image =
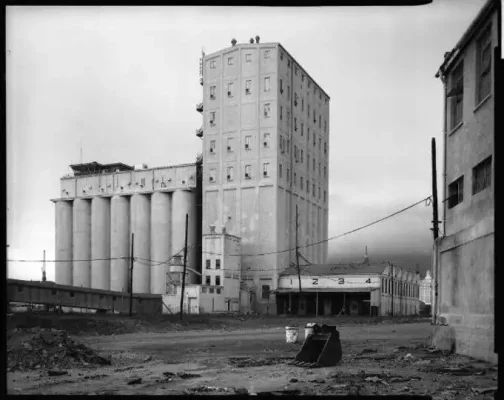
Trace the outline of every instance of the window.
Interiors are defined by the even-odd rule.
[[[300,189],[303,190],[303,181],[304,181],[302,176],[301,178],[300,176]]]
[[[319,161],[318,165],[319,177],[321,176],[321,164]]]
[[[205,276],[205,283],[206,285],[210,285],[211,283],[211,277],[209,276]]]
[[[320,201],[321,195],[321,189],[319,185],[318,190],[318,198]]]
[[[280,52],[280,59],[283,60],[284,54],[283,56],[283,52]]]
[[[211,261],[212,260],[208,259],[206,261],[206,269],[211,269]]]
[[[216,67],[216,61],[214,60],[212,61],[210,61],[210,67],[211,69],[215,69]]]
[[[253,54],[249,53],[247,54],[246,55],[246,62],[249,63],[252,61],[252,55]]]
[[[251,93],[251,88],[252,82],[251,80],[247,80],[245,83],[245,93],[246,95],[250,95]]]
[[[323,139],[319,138],[319,151],[321,151],[322,147],[322,140]]]
[[[317,111],[313,110],[313,122],[316,123],[316,112]]]
[[[304,136],[304,125],[305,124],[301,123],[301,136]]]
[[[287,172],[286,177],[288,183],[290,180],[290,169],[287,168]]]
[[[287,139],[287,153],[290,153],[290,139]]]
[[[245,136],[245,142],[244,147],[245,145],[245,150],[250,150],[251,148],[251,136]]]
[[[298,160],[298,154],[297,147],[298,146],[294,145],[294,156],[296,163]]]
[[[270,58],[270,50],[265,50],[264,53],[264,58],[266,59]]]
[[[324,178],[326,178],[327,173],[327,169],[324,165]]]
[[[216,181],[215,175],[216,177],[215,169],[210,169],[209,174],[209,181],[212,183]]]
[[[283,106],[280,106],[280,120],[283,120]]]
[[[265,103],[267,104],[264,104],[264,118],[270,118],[271,114],[270,104],[269,103]]]
[[[282,178],[282,164],[279,164],[279,178]]]
[[[232,57],[228,57],[228,65],[230,66],[234,65],[234,58]]]
[[[283,81],[284,80],[280,79],[280,92],[282,95],[284,91],[283,88]]]
[[[315,196],[316,190],[315,185],[314,183],[312,186],[312,194],[314,198]]]
[[[214,288],[212,287],[209,288],[209,293],[214,293]]]
[[[316,169],[316,162],[315,157],[312,161],[314,162],[312,162],[313,166],[313,171],[317,170]]]
[[[492,158],[488,156],[488,158],[481,162],[473,168],[472,191],[473,195],[474,195],[491,186],[491,178]]]
[[[308,119],[310,116],[310,106],[308,103],[307,108]]]
[[[310,154],[307,154],[307,162],[309,168],[310,162]]]
[[[265,92],[269,92],[270,90],[270,77],[265,77],[264,80],[264,90]]]
[[[310,138],[310,129],[311,128],[307,127],[307,140],[309,144]]]
[[[294,118],[294,130],[297,131],[298,130],[297,125],[297,118]]]
[[[289,68],[290,68],[291,63],[289,59],[287,62],[288,69]]]
[[[228,83],[228,97],[233,97],[233,85],[234,87],[233,83]]]
[[[264,133],[263,138],[263,145],[265,148],[269,147],[270,137],[270,133]]]
[[[210,86],[210,100],[215,100],[216,96],[215,94],[216,90],[216,86]]]
[[[70,292],[70,297],[75,297],[75,293],[74,292]]]
[[[309,193],[309,191],[310,183],[308,179],[306,182],[306,192]]]
[[[220,288],[216,288],[216,293],[219,294],[221,293],[221,289]]]
[[[293,174],[293,184],[294,188],[296,186],[297,178],[297,174],[295,171]]]
[[[17,291],[19,292],[23,292],[24,288],[23,286],[17,286]]]
[[[451,98],[450,102],[451,104],[451,122],[450,126],[452,130],[453,129],[462,122],[463,116],[463,60],[458,65],[453,71],[450,77],[450,89],[447,96]]]
[[[491,90],[490,81],[491,83],[491,62],[492,58],[491,49],[491,26],[488,26],[478,41],[477,46],[477,69],[478,73],[477,78],[477,98],[476,103],[478,104],[490,94]]]
[[[233,139],[231,138],[227,138],[227,150],[228,152],[232,152],[233,150]]]
[[[284,145],[283,141],[284,139],[282,135],[280,135],[279,145],[281,153],[285,152],[284,151]]]
[[[326,201],[326,192],[324,189],[324,199],[323,200],[325,204]]]
[[[290,91],[290,86],[288,86],[287,94],[287,98],[289,101],[291,96]]]
[[[301,101],[301,111],[304,111],[304,98],[302,98]]]
[[[215,126],[215,119],[216,113],[215,111],[211,111],[210,114],[210,118],[209,122],[211,126]]]
[[[263,177],[269,177],[269,163],[263,163]]]
[[[462,202],[463,202],[463,191],[464,185],[463,176],[462,176],[456,180],[448,186],[448,196],[449,194],[448,203],[448,208],[450,209],[454,207],[458,204]]]
[[[216,141],[215,140],[211,140],[210,143],[210,147],[209,149],[210,153],[215,153],[216,143]]]
[[[319,129],[323,128],[322,127],[321,116],[319,113]]]
[[[324,154],[327,154],[327,142],[324,142]]]
[[[53,295],[53,296],[57,294],[57,290],[53,289],[51,291],[51,295]]]
[[[313,145],[315,148],[316,144],[316,134],[314,131],[313,136]]]
[[[202,293],[207,293],[207,288],[206,287],[202,287],[201,290]]]
[[[324,132],[328,133],[327,132],[327,120],[325,120],[324,123]]]
[[[301,151],[301,155],[300,153],[301,158],[300,156],[301,160],[301,163],[303,163],[304,159],[304,153],[302,148]]]
[[[296,65],[295,70],[295,74],[297,77],[298,73],[298,68]]]
[[[290,122],[290,111],[287,111],[287,120],[289,124]]]
[[[216,269],[220,269],[221,265],[221,261],[220,259],[216,259]]]
[[[311,86],[311,81],[308,80],[308,88],[312,87]]]
[[[269,299],[270,293],[270,289],[269,285],[262,285],[262,299]]]
[[[143,188],[145,185],[145,178],[141,178],[141,183],[140,184]]]
[[[294,106],[296,106],[297,108],[298,102],[298,95],[296,92],[294,95]]]
[[[245,168],[245,179],[251,179],[251,165],[246,165]]]
[[[230,167],[227,167],[227,181],[233,181],[234,179],[234,169],[231,165]],[[220,261],[219,262],[220,264]]]

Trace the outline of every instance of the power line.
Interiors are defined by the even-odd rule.
[[[102,258],[79,260],[45,260],[46,263],[47,262],[57,263],[58,262],[78,262],[99,261],[106,261],[111,260],[128,259],[132,258],[128,256],[126,257]],[[9,259],[6,261],[11,262],[31,262],[36,263],[41,262],[43,264],[44,260],[38,260],[16,259]]]

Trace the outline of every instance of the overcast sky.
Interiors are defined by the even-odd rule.
[[[202,88],[199,83],[199,59],[203,48],[207,54],[229,46],[232,38],[242,43],[259,34],[262,42],[280,42],[330,96],[330,168],[329,235],[334,236],[374,221],[429,196],[431,192],[430,138],[437,140],[440,199],[442,195],[442,83],[434,77],[446,51],[451,50],[484,4],[484,0],[436,0],[431,5],[412,7],[315,7],[311,8],[211,7],[7,7],[6,34],[7,64],[7,190],[9,259],[41,259],[44,248],[48,260],[54,260],[54,205],[49,199],[59,197],[59,178],[69,171],[68,165],[80,162],[80,146],[83,150],[83,161],[137,163],[160,166],[194,161],[203,144],[193,131],[202,125],[202,117],[194,108],[202,99]],[[366,244],[371,259],[400,260],[411,269],[420,260],[422,270],[429,268],[432,239],[431,226],[432,208],[422,204],[396,217],[364,230],[330,242],[329,259],[336,261],[362,257]],[[39,280],[41,264],[9,262],[8,277]],[[48,262],[47,278],[54,280],[54,266]]]

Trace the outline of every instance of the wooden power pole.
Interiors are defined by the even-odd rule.
[[[184,263],[182,279],[181,293],[180,308],[180,318],[182,321],[183,317],[183,304],[184,298],[185,284],[185,280],[187,264],[187,247],[188,225],[188,214],[186,214],[185,236],[184,257]]]
[[[432,138],[432,190],[433,202],[432,200],[433,206],[433,231],[434,241],[438,238],[439,233],[438,224],[439,223],[438,219],[438,207],[437,184],[437,180],[436,157],[436,149],[435,138]]]
[[[131,236],[131,247],[130,268],[130,280],[129,284],[130,288],[130,295],[129,310],[129,314],[130,318],[132,315],[133,295],[133,275],[134,255],[134,233],[132,233]]]

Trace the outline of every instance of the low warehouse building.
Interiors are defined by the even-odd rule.
[[[299,276],[297,267],[291,267],[285,270],[279,277],[278,288],[275,292],[277,300],[277,314],[312,315],[378,315],[382,316],[391,315],[414,315],[418,313],[419,303],[419,275],[387,264],[363,264],[330,264],[301,266]]]

